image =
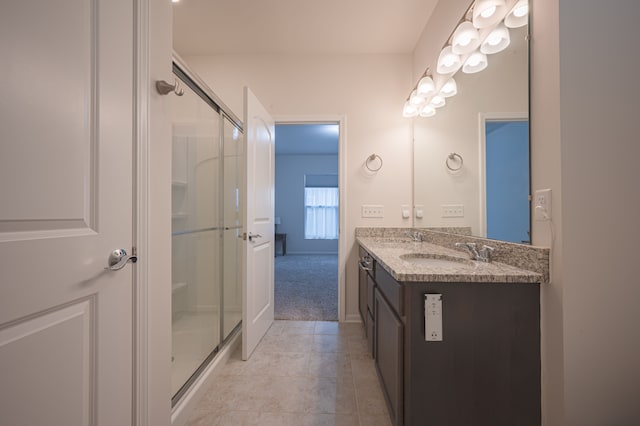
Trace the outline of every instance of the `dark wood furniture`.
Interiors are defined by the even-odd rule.
[[[277,255],[277,242],[279,241],[281,242],[282,250],[282,255],[285,256],[286,254],[286,240],[287,234],[285,233],[275,233],[274,244],[274,253],[276,257]]]
[[[375,363],[393,424],[397,426],[449,426],[466,425],[483,426],[540,425],[540,341],[539,284],[477,283],[398,282],[373,259],[373,270],[367,273],[367,280],[371,280],[374,294],[373,319],[373,336]],[[424,294],[442,294],[443,341],[425,341]]]

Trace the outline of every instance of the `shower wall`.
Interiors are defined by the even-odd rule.
[[[202,368],[209,362],[241,320],[241,255],[242,215],[240,201],[242,169],[242,134],[211,99],[185,75],[178,74],[184,81],[184,95],[172,97],[173,117],[172,210],[172,390],[175,402]]]

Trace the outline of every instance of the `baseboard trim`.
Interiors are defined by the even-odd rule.
[[[344,322],[351,323],[360,323],[362,322],[359,314],[347,314],[345,318]]]
[[[204,371],[179,402],[172,410],[171,421],[172,426],[184,426],[197,404],[204,394],[206,390],[231,357],[231,355],[241,343],[241,332],[238,332],[226,346],[218,353],[213,361]]]

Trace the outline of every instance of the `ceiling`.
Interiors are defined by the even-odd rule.
[[[252,53],[257,54],[411,54],[438,0],[214,0],[181,0],[173,5],[174,49],[182,56]]]
[[[338,154],[339,130],[339,124],[276,124],[275,129],[275,151],[276,155],[295,155]]]

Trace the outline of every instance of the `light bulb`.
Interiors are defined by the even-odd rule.
[[[523,17],[527,15],[529,10],[528,4],[524,4],[524,5],[514,7],[513,14],[515,17],[519,18]]]
[[[492,16],[496,11],[496,6],[494,5],[483,10],[480,14],[483,18],[488,18]]]

